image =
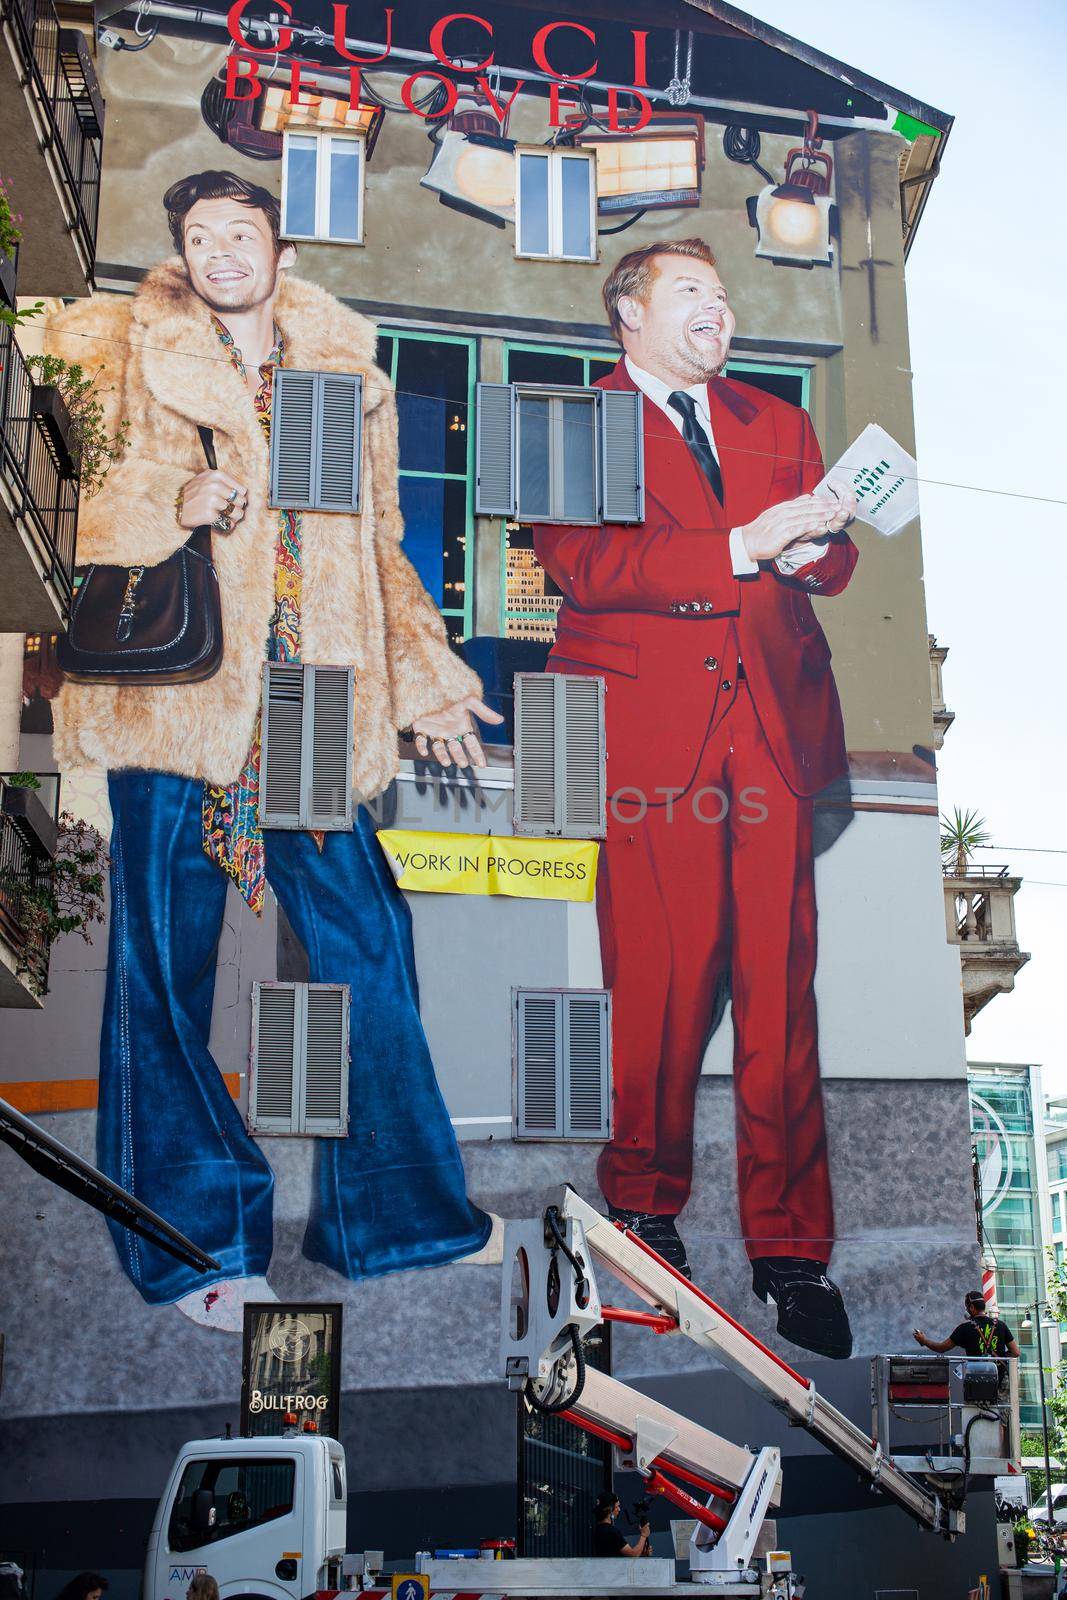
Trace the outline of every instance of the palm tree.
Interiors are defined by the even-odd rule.
[[[991,836],[986,829],[986,819],[973,810],[964,811],[956,806],[951,816],[942,813],[940,820],[941,829],[940,846],[945,869],[960,877],[966,876],[969,860],[975,851],[989,842]]]

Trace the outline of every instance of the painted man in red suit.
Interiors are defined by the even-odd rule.
[[[564,595],[549,669],[605,677],[610,807],[597,900],[605,983],[613,992],[614,1131],[597,1171],[610,1212],[688,1276],[689,1266],[675,1222],[691,1191],[695,1094],[721,979],[730,975],[740,1216],[757,1296],[777,1306],[779,1333],[803,1347],[840,1359],[851,1353],[851,1332],[840,1292],[827,1276],[834,1226],[818,1054],[815,998],[816,926],[812,839],[812,796],[847,771],[842,719],[827,646],[810,595],[837,595],[849,582],[858,554],[843,532],[856,507],[850,492],[812,494],[824,474],[819,447],[805,411],[722,375],[735,323],[709,246],[695,239],[653,244],[622,258],[603,287],[607,313],[625,354],[602,387],[644,391],[645,519],[639,526],[537,527],[535,550]]]

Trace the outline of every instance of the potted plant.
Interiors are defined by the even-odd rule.
[[[0,871],[0,897],[10,896],[24,933],[24,950],[20,966],[33,993],[40,997],[46,993],[51,945],[61,934],[76,933],[90,943],[92,924],[104,921],[105,875],[108,861],[104,839],[96,829],[65,811],[59,817],[57,845],[54,858],[33,874],[29,882],[8,871]]]
[[[32,406],[49,436],[68,456],[72,471],[78,475],[80,492],[88,498],[99,488],[110,466],[122,453],[125,447],[129,424],[124,419],[113,434],[108,429],[103,407],[95,385],[96,375],[87,374],[80,364],[67,362],[58,356],[47,354],[27,357],[27,365],[35,376]],[[66,431],[61,448],[58,437],[64,428],[64,417],[66,421]]]
[[[39,778],[32,771],[0,775],[0,810],[12,819],[17,829],[35,853],[55,858],[58,840],[58,824],[36,792],[42,787]]]
[[[15,304],[15,288],[18,246],[22,236],[18,223],[21,219],[12,209],[6,180],[0,177],[0,296],[13,311]]]

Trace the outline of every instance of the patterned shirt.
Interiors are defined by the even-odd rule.
[[[262,914],[265,889],[264,846],[259,817],[259,789],[262,746],[261,720],[258,714],[249,751],[239,777],[225,788],[205,784],[203,803],[203,839],[205,852],[235,883],[255,914]],[[274,572],[274,605],[265,642],[265,658],[274,661],[298,661],[301,647],[301,517],[298,511],[280,510]],[[277,334],[275,344],[260,370],[260,382],[252,402],[269,447],[274,369],[285,364],[284,338]],[[214,315],[212,325],[242,380],[246,380],[246,366],[231,334]],[[324,836],[316,833],[316,842],[321,850]]]

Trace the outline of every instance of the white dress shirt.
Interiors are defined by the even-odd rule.
[[[679,433],[683,433],[684,421],[682,414],[669,403],[670,395],[678,391],[640,367],[627,355],[625,359],[626,370],[634,383],[668,418]],[[791,575],[801,567],[823,558],[828,547],[826,543],[805,542],[795,544],[776,558],[776,566],[785,575]],[[700,383],[683,390],[694,400],[697,419],[721,468],[721,463],[711,420],[707,384]],[[760,568],[747,552],[741,528],[733,528],[729,534],[731,559],[734,575],[738,577],[758,575]]]

